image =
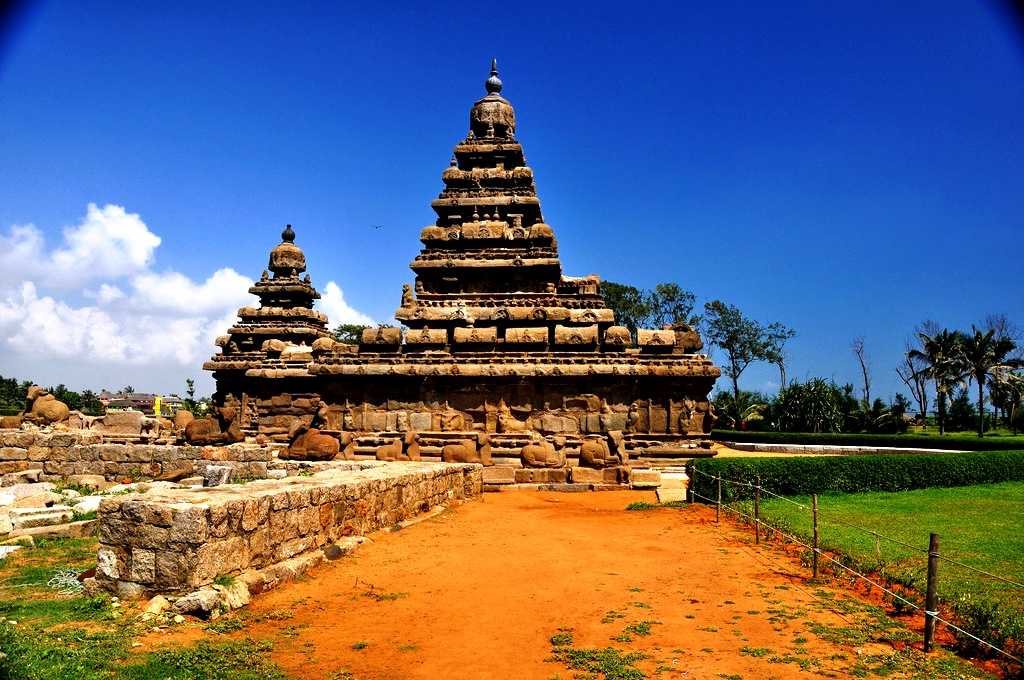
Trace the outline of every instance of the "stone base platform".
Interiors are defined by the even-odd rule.
[[[138,597],[148,593],[185,594],[210,585],[218,576],[231,575],[246,583],[255,572],[267,573],[268,568],[316,555],[349,538],[396,525],[431,508],[479,495],[482,487],[481,466],[464,464],[359,461],[323,464],[313,474],[204,488],[176,488],[105,498],[99,508],[98,585],[123,597]]]

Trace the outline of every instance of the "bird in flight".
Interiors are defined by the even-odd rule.
[[[372,225],[374,229],[382,229],[384,225]]]

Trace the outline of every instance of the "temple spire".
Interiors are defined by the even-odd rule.
[[[503,84],[498,76],[498,72],[496,58],[493,58],[491,64],[490,75],[485,84],[486,89],[489,94],[496,94],[501,92]]]

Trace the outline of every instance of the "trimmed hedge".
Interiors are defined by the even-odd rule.
[[[873,491],[899,491],[935,487],[951,487],[1024,480],[1024,450],[951,454],[919,455],[871,455],[840,457],[756,457],[694,460],[690,465],[692,490],[712,500],[716,494],[715,476],[754,484],[759,476],[764,489],[784,496],[831,492],[850,493]],[[754,492],[751,488],[722,481],[723,502],[751,498]]]
[[[932,449],[954,449],[974,451],[1003,451],[1024,448],[1024,436],[1017,437],[993,435],[982,438],[958,435],[946,436],[910,434],[898,435],[865,434],[857,433],[800,433],[765,431],[761,432],[755,431],[716,430],[710,434],[714,441],[779,444],[857,446],[897,447]]]

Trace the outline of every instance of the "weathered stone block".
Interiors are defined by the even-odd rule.
[[[572,483],[595,484],[615,484],[619,482],[619,472],[617,468],[610,468],[598,469],[583,467],[571,467],[569,478]]]
[[[155,579],[155,553],[150,550],[135,548],[131,552],[129,580],[143,584],[152,583]]]
[[[515,484],[515,478],[516,468],[508,466],[500,466],[497,465],[483,468],[482,473],[482,481],[486,484]]]
[[[661,483],[661,473],[657,470],[653,469],[633,468],[631,474],[631,484],[634,489],[650,489],[657,488]]]
[[[516,483],[565,483],[568,478],[568,470],[564,468],[551,469],[541,468],[521,468],[515,470],[515,479]]]
[[[7,461],[20,461],[29,459],[28,449],[19,447],[2,447],[0,450],[0,460]]]

